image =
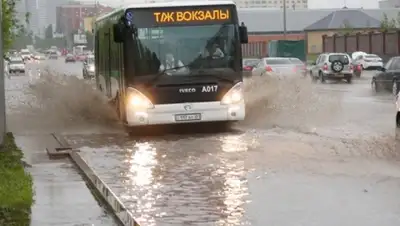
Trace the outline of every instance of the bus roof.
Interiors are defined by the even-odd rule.
[[[100,21],[112,15],[121,11],[125,11],[126,9],[133,8],[151,8],[166,7],[170,7],[191,6],[197,6],[218,5],[235,5],[235,2],[232,0],[217,0],[213,1],[205,0],[201,1],[198,0],[194,1],[175,1],[151,3],[142,3],[132,4],[126,5],[109,13],[97,18],[96,22]]]

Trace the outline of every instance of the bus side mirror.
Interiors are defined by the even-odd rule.
[[[239,26],[239,31],[240,41],[243,45],[244,44],[248,43],[248,37],[247,28],[243,23],[241,24],[243,25]]]
[[[113,34],[114,42],[119,43],[123,43],[124,41],[124,25],[119,23],[113,25]]]

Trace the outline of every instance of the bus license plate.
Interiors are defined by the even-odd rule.
[[[175,115],[175,121],[197,121],[201,120],[201,115],[200,113],[197,113],[193,114],[181,114]]]

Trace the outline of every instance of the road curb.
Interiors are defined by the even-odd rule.
[[[127,209],[112,191],[99,177],[94,171],[81,156],[80,153],[72,150],[73,151],[69,151],[69,156],[72,161],[77,165],[80,170],[89,180],[93,186],[99,193],[107,204],[109,205],[120,222],[125,226],[140,226],[133,217],[131,212],[127,210]]]
[[[81,151],[70,148],[67,142],[61,136],[56,134],[52,134],[55,140],[59,143],[61,147],[51,148],[47,148],[47,152],[50,157],[54,158],[69,157],[70,159],[87,179],[93,187],[101,196],[104,202],[108,205],[122,225],[127,226],[140,226],[134,218],[132,213],[127,209],[115,194],[105,182],[101,180],[95,172],[87,163],[80,154]]]

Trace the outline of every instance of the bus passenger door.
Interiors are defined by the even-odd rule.
[[[105,80],[106,88],[105,90],[107,97],[111,97],[112,96],[111,93],[111,58],[111,41],[110,28],[106,34],[105,32],[105,46],[105,56],[107,56],[105,64],[106,64],[106,69],[105,74],[106,72]]]
[[[119,87],[118,92],[123,96],[125,96],[125,77],[123,59],[124,59],[123,52],[123,45],[119,44],[118,43],[117,52],[118,50],[117,57],[117,62],[119,74]]]

